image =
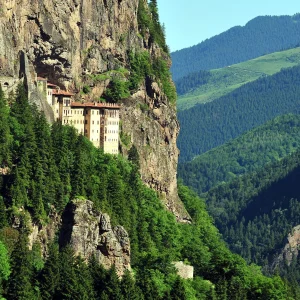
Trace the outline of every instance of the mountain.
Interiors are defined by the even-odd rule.
[[[263,16],[257,17],[248,22],[245,26],[237,26],[232,28],[225,32],[204,41],[197,45],[171,53],[173,64],[171,70],[174,81],[189,74],[202,70],[207,70],[220,68],[258,57],[270,53],[296,46],[299,42],[300,23],[299,22],[299,13],[292,16]]]
[[[190,109],[178,112],[178,116],[181,126],[181,131],[178,140],[178,146],[181,152],[181,162],[191,160],[195,156],[205,152],[226,142],[255,127],[263,124],[269,120],[277,116],[288,113],[299,113],[300,77],[300,66],[295,66],[284,70],[272,76],[261,78],[253,82],[249,83],[218,99],[205,104],[199,104]]]
[[[132,145],[136,146],[140,159],[141,172],[144,182],[161,193],[165,204],[182,220],[189,219],[178,197],[176,179],[178,155],[176,140],[179,129],[175,108],[176,95],[169,71],[170,59],[165,42],[162,28],[159,23],[156,4],[148,6],[147,1],[130,0],[120,1],[90,1],[79,4],[71,1],[64,3],[57,1],[51,2],[46,0],[38,3],[33,7],[30,1],[22,0],[18,5],[14,2],[8,2],[0,12],[1,24],[0,33],[2,44],[0,51],[0,82],[6,83],[24,80],[29,91],[29,100],[45,111],[48,101],[43,101],[37,90],[36,78],[40,76],[47,78],[51,83],[74,94],[78,102],[95,102],[104,101],[121,103],[126,101],[126,105],[121,105],[121,118],[123,143],[120,150],[126,157]]]
[[[6,92],[5,97],[0,85],[0,298],[13,299],[145,299],[273,299],[290,299],[297,295],[292,286],[277,276],[265,277],[257,266],[248,266],[240,256],[231,253],[219,234],[206,210],[204,202],[185,187],[177,188],[176,173],[178,153],[176,142],[179,126],[176,116],[175,89],[169,73],[170,60],[162,26],[160,25],[156,1],[137,0],[83,1],[6,1],[0,11],[1,24],[0,79]],[[39,82],[46,78],[63,91],[62,95],[76,98],[78,105],[92,104],[119,107],[121,116],[118,131],[120,135],[119,155],[109,154],[98,148],[83,134],[79,134],[72,123],[46,122],[52,118],[47,109],[47,90],[39,92]],[[116,120],[110,115],[103,115],[100,120]],[[73,105],[69,98],[63,97],[65,106]]]
[[[299,201],[300,197],[299,190],[299,172],[300,168],[299,161],[300,150],[277,162],[269,164],[258,170],[252,173],[246,174],[235,179],[228,183],[220,185],[210,190],[207,194],[206,199],[210,213],[214,216],[216,224],[229,246],[235,253],[239,253],[249,262],[253,262],[265,266],[267,272],[274,271],[269,267],[273,265],[274,259],[281,252],[285,245],[288,234],[291,232],[292,228],[300,224],[299,213]],[[292,273],[288,271],[288,278],[299,281],[299,275],[295,272],[298,277],[294,278]],[[296,261],[290,267],[295,267]],[[283,265],[288,269],[288,265],[283,263]]]
[[[201,71],[196,73],[192,73],[182,78],[175,81],[176,86],[179,97],[177,103],[177,109],[182,110],[187,109],[192,107],[198,103],[204,103],[212,101],[233,91],[243,85],[265,76],[272,75],[278,72],[283,68],[291,67],[300,64],[300,47],[287,50],[273,53],[244,62],[220,69],[218,69],[207,71]]]
[[[192,225],[177,222],[174,215],[166,210],[156,192],[145,186],[139,172],[139,157],[131,151],[130,161],[123,157],[103,153],[82,135],[78,135],[74,127],[55,123],[51,126],[46,121],[44,114],[28,103],[24,87],[19,86],[16,99],[10,109],[6,104],[0,88],[0,128],[4,138],[1,142],[0,209],[0,292],[8,299],[108,299],[175,299],[179,295],[181,299],[224,299],[225,295],[247,299],[272,298],[273,293],[279,295],[279,300],[295,296],[292,288],[278,277],[265,277],[256,265],[248,266],[242,258],[230,252],[221,238],[205,208],[205,203],[185,187],[179,187],[179,194],[193,221]],[[189,271],[194,280],[185,280],[178,276],[174,263],[179,261],[184,268],[183,272]],[[131,269],[135,272],[133,280]]]
[[[265,124],[255,128],[228,142],[220,146],[195,157],[192,161],[179,164],[178,169],[178,177],[182,179],[184,184],[192,188],[200,195],[208,191],[216,185],[231,181],[236,177],[257,170],[270,163],[280,160],[298,150],[300,146],[300,115],[289,114],[281,116],[275,118]]]

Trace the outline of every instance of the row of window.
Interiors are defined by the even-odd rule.
[[[108,120],[107,125],[119,125],[119,121],[109,121]]]

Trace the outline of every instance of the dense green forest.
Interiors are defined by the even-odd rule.
[[[287,235],[291,232],[292,227],[300,224],[300,192],[299,188],[300,170],[300,151],[298,151],[277,162],[269,164],[257,171],[238,177],[227,184],[223,184],[211,189],[206,195],[206,199],[209,211],[214,218],[217,226],[230,247],[234,252],[243,256],[247,261],[265,265],[268,271],[267,266],[273,262],[274,257],[286,242]],[[300,281],[300,275],[295,266],[299,266],[298,262],[293,262],[292,268],[280,269],[289,280]]]
[[[299,45],[300,19],[299,13],[293,16],[263,16],[257,17],[248,22],[245,26],[237,26],[230,29],[225,32],[204,41],[194,46],[171,53],[173,63],[171,69],[174,81],[189,74],[202,70],[208,70],[225,67],[263,55]]]
[[[3,173],[0,177],[0,259],[0,292],[6,299],[258,299],[296,299],[299,292],[276,276],[272,278],[263,276],[259,268],[253,265],[247,266],[244,260],[237,255],[231,253],[222,241],[205,208],[204,202],[184,187],[180,187],[180,196],[193,220],[192,224],[178,224],[173,215],[165,210],[155,192],[144,186],[141,181],[135,154],[130,156],[131,162],[119,156],[108,155],[96,148],[84,137],[77,134],[74,128],[55,123],[51,126],[47,123],[44,116],[28,103],[25,90],[20,85],[17,95],[10,108],[6,104],[2,93],[0,90],[0,165]],[[78,196],[92,200],[96,208],[111,215],[113,224],[122,224],[129,233],[131,242],[133,275],[127,272],[122,279],[118,278],[114,269],[105,270],[92,259],[87,265],[80,257],[76,257],[70,247],[61,247],[56,240],[51,242],[47,259],[41,258],[41,245],[36,243],[30,251],[28,245],[28,234],[30,230],[30,218],[34,223],[42,225],[49,222],[49,213],[54,207],[58,213],[62,213],[67,203],[72,199]],[[195,267],[195,278],[191,280],[180,279],[171,263],[175,260],[185,260]],[[20,221],[17,227],[12,225],[16,217]]]
[[[300,146],[300,115],[289,114],[287,115],[279,116],[263,125],[251,130],[236,138],[222,145],[195,157],[192,161],[179,164],[178,171],[178,177],[182,179],[185,185],[191,187],[200,195],[218,184],[231,181],[235,177],[258,169],[271,162],[277,161],[298,150]]]
[[[189,91],[195,88],[208,83],[211,76],[211,73],[208,71],[201,71],[193,73],[192,73],[185,76],[174,82],[176,86],[177,94],[179,95],[183,95]]]
[[[226,142],[255,127],[263,124],[269,120],[277,116],[288,113],[298,113],[300,101],[300,66],[296,66],[291,68],[283,70],[275,75],[259,79],[253,82],[247,84],[235,90],[229,94],[209,103],[196,105],[191,109],[178,112],[178,118],[181,125],[181,129],[178,140],[178,146],[181,152],[180,158],[181,162],[191,160],[195,156],[205,152]]]

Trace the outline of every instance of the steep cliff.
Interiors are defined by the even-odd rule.
[[[112,229],[109,214],[96,212],[93,207],[93,202],[86,200],[77,200],[72,201],[67,207],[62,217],[62,225],[60,233],[60,245],[63,246],[69,244],[74,250],[76,255],[80,255],[87,260],[93,256],[107,269],[114,265],[119,276],[123,275],[125,270],[130,269],[130,245],[129,236],[125,229],[121,226],[116,226]]]
[[[273,263],[272,261],[271,269],[274,270],[277,268],[280,268],[284,266],[290,266],[293,260],[297,260],[298,254],[299,256],[300,235],[300,225],[294,227],[288,235],[286,243],[284,247],[275,257]]]
[[[118,78],[121,82],[128,81],[132,74],[130,54],[134,53],[147,52],[151,63],[160,59],[170,64],[168,56],[155,42],[150,30],[146,28],[142,33],[138,22],[139,4],[147,8],[146,1],[130,0],[89,0],[45,1],[11,0],[2,3],[0,11],[0,76],[15,78],[24,76],[29,88],[33,87],[32,94],[32,100],[45,110],[47,105],[39,103],[38,96],[34,91],[33,82],[34,74],[45,76],[52,82],[75,92],[78,98],[97,101],[110,86],[114,78]],[[121,150],[124,156],[132,143],[136,145],[140,158],[141,174],[145,183],[159,192],[167,208],[173,212],[179,221],[188,221],[189,217],[177,195],[177,187],[176,174],[178,155],[176,140],[179,130],[174,101],[173,105],[163,91],[162,82],[157,76],[144,74],[142,79],[130,91],[122,101],[122,134],[130,139],[127,145],[123,145]],[[85,95],[82,91],[89,91]]]

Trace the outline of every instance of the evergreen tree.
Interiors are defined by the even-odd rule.
[[[10,266],[8,253],[4,244],[0,241],[0,300],[3,292],[3,282],[7,280],[9,278],[10,272]]]
[[[184,284],[183,286],[183,281],[178,277],[175,282],[171,291],[170,296],[171,294],[171,299],[178,300],[182,300],[187,299]]]
[[[11,257],[12,265],[12,272],[9,279],[8,292],[7,292],[9,299],[15,299],[22,300],[35,299],[35,295],[33,281],[33,272],[31,263],[30,258],[30,254],[28,248],[28,233],[24,229],[19,236],[18,243],[13,252]]]
[[[8,166],[10,166],[11,162],[11,154],[10,150],[11,142],[11,138],[9,124],[9,110],[8,106],[4,97],[4,94],[0,84],[0,138],[0,168]]]
[[[0,229],[2,229],[2,228],[7,226],[8,225],[6,213],[6,207],[4,203],[3,197],[1,195],[0,198]]]
[[[116,272],[115,266],[112,266],[110,270],[107,273],[106,279],[105,292],[109,298],[111,300],[123,300],[122,292],[121,288],[121,284],[118,276]]]
[[[48,257],[45,263],[45,265],[42,271],[40,280],[41,290],[42,299],[49,300],[54,298],[57,289],[58,289],[60,280],[59,255],[58,245],[55,243],[51,243],[49,246],[49,250]]]
[[[134,279],[133,279],[131,274],[130,271],[126,270],[122,278],[121,283],[121,287],[123,298],[125,300],[138,300],[143,299],[143,296],[141,291],[136,285]]]

